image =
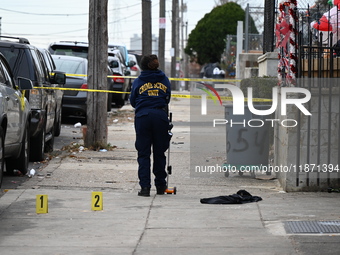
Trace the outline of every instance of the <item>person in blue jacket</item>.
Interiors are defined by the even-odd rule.
[[[153,155],[153,163],[152,170],[155,177],[154,182],[158,195],[164,194],[167,187],[166,179],[167,175],[166,170],[166,158],[165,153],[169,146],[170,139],[168,132],[169,127],[168,110],[168,106],[171,96],[171,86],[168,78],[163,71],[159,70],[159,63],[156,55],[146,55],[142,57],[140,64],[142,71],[138,78],[135,79],[132,85],[130,100],[131,105],[135,108],[135,127],[136,137],[135,146],[138,153],[138,172],[139,182],[141,189],[138,193],[139,196],[150,196],[151,180],[151,152]]]

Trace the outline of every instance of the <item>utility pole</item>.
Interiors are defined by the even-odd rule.
[[[108,43],[107,14],[107,8],[108,0],[89,0],[89,20],[88,39],[89,43],[88,64],[88,89],[107,90],[107,56]],[[97,92],[87,92],[87,129],[84,141],[84,145],[89,148],[97,149],[100,148],[105,148],[107,145],[107,114],[106,110],[107,100],[107,93]]]
[[[159,21],[159,34],[158,57],[160,65],[161,70],[165,70],[165,31],[166,27],[165,8],[165,0],[160,0],[160,4]]]
[[[182,0],[181,1],[181,18],[180,22],[181,26],[181,66],[183,77],[188,77],[188,66],[187,55],[186,55],[184,50],[186,45],[186,37],[184,37],[184,33],[186,33],[187,23],[188,22],[184,22],[184,13],[187,12],[187,4],[182,2],[184,1]],[[185,90],[188,90],[189,85],[188,82],[185,82],[184,85]]]
[[[245,20],[245,43],[244,41],[245,45],[244,47],[245,49],[245,53],[248,53],[249,47],[249,3],[247,3],[245,15],[246,15]]]
[[[177,76],[176,73],[177,62],[178,50],[178,39],[177,41],[178,33],[178,29],[177,31],[178,25],[177,26],[178,20],[178,0],[172,0],[172,38],[171,65],[171,77],[175,78]],[[177,82],[175,81],[171,81],[171,88],[172,90],[176,90],[177,88]]]
[[[151,0],[142,0],[142,55],[152,54],[152,35],[151,16]]]

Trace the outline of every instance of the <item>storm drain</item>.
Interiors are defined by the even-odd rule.
[[[285,225],[285,229],[287,233],[292,233],[292,234],[296,233],[301,234],[313,234],[334,233],[340,233],[340,221],[286,221],[284,225]]]

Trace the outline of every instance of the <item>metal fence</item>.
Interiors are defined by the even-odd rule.
[[[274,50],[275,35],[274,30],[274,26],[276,18],[276,11],[277,1],[270,0],[266,0],[265,2],[264,11],[264,22],[263,39],[264,37],[263,44],[263,53],[269,52],[273,52]]]
[[[323,5],[318,5],[310,6],[310,1],[301,1],[304,5],[295,9],[296,20],[295,27],[297,43],[296,52],[288,52],[287,54],[296,54],[296,86],[307,88],[312,94],[312,98],[306,107],[312,114],[312,116],[298,116],[298,129],[296,155],[296,165],[320,166],[325,165],[330,166],[339,167],[340,157],[340,98],[339,87],[340,83],[337,78],[340,78],[340,46],[338,32],[340,32],[340,8]],[[307,172],[302,169],[296,175],[296,185],[297,187],[303,183],[308,187],[315,186],[317,187],[335,185],[340,185],[340,172],[338,168],[336,172],[325,171]]]

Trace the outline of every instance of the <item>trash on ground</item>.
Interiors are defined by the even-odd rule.
[[[74,125],[75,128],[79,128],[83,125],[79,122],[75,124]]]
[[[13,174],[17,176],[21,176],[22,174],[20,170],[14,169],[13,172]]]
[[[33,177],[35,174],[36,173],[35,169],[31,169],[27,174],[29,178]]]

